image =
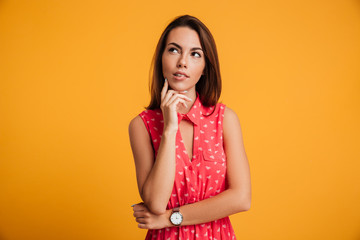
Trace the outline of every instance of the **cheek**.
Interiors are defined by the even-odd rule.
[[[170,70],[170,68],[171,62],[169,58],[165,56],[163,56],[162,59],[162,67],[164,72],[166,72]]]
[[[205,67],[205,63],[196,63],[196,67],[194,69],[193,73],[198,76],[201,76],[203,72]]]

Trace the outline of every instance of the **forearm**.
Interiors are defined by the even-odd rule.
[[[180,207],[180,211],[183,216],[183,221],[180,225],[191,225],[204,223],[209,222],[229,216],[236,213],[249,210],[250,206],[249,198],[245,194],[233,189],[228,189],[223,192],[213,197],[191,204],[184,205]],[[170,208],[165,214],[168,216],[170,216],[172,210]],[[172,226],[170,222],[169,220],[169,226]]]
[[[175,158],[175,153],[176,131],[170,132],[164,132],[159,147],[157,156],[154,164],[143,186],[141,196],[144,202],[153,213],[158,214],[164,213],[170,197],[173,187],[175,175],[175,169],[176,165]]]

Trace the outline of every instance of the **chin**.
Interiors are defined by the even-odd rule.
[[[179,91],[184,91],[188,89],[187,87],[181,86],[180,86],[177,84],[173,85],[175,84],[169,84],[169,86],[172,90]]]
[[[172,90],[179,91],[183,91],[187,90],[188,92],[192,87],[196,87],[194,86],[189,86],[189,84],[183,83],[182,82],[172,83],[169,82],[169,85]]]

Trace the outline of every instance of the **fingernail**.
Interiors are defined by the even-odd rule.
[[[167,78],[165,78],[165,83],[167,80]]]
[[[184,91],[182,92],[184,93],[189,92],[186,90]]]
[[[137,204],[133,204],[133,205],[130,206],[132,207],[136,205]]]

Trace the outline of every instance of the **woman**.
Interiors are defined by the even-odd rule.
[[[218,101],[221,91],[221,80],[216,45],[208,28],[198,19],[188,15],[177,17],[168,25],[160,37],[153,60],[153,73],[151,87],[151,101],[148,107],[131,121],[129,127],[129,135],[134,158],[139,192],[143,202],[133,205],[134,216],[139,228],[148,229],[146,239],[236,239],[235,235],[228,216],[235,213],[250,210],[251,190],[249,164],[245,153],[240,124],[235,112]]]

